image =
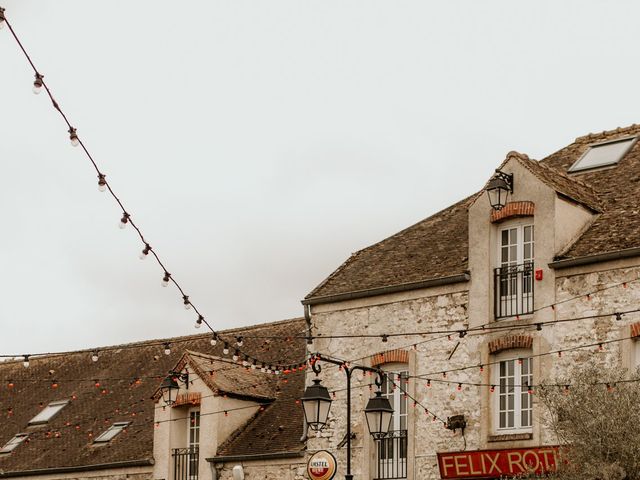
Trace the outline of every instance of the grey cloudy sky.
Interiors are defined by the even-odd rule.
[[[640,71],[637,60],[639,2],[573,1],[257,1],[46,1],[4,0],[5,11],[65,111],[126,205],[169,268],[216,328],[226,328],[300,316],[300,299],[353,252],[390,235],[478,189],[512,148],[539,159],[583,134],[639,122],[637,86]],[[32,72],[6,29],[0,31],[0,145],[2,226],[0,239],[2,354],[82,348],[193,332],[194,313],[183,310],[177,290],[160,288],[162,273],[156,264],[136,258],[142,246],[132,230],[118,230],[119,212],[111,198],[96,189],[96,177],[80,150],[70,147],[65,126],[44,95],[31,94]]]

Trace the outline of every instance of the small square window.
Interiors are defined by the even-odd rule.
[[[94,443],[101,443],[108,442],[111,440],[122,431],[126,428],[129,422],[117,422],[112,425],[104,432],[100,435],[94,439]]]
[[[66,399],[61,401],[55,401],[50,403],[38,414],[34,418],[29,421],[28,425],[32,426],[33,425],[45,424],[67,405],[68,401]]]
[[[10,453],[28,438],[28,434],[21,433],[16,435],[0,449],[0,453]]]
[[[569,168],[568,172],[574,172],[591,169],[599,167],[617,164],[635,143],[637,137],[631,137],[593,145],[584,153],[582,157]]]

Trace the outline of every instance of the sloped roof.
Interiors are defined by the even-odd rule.
[[[240,364],[230,364],[229,359],[187,350],[184,355],[182,360],[178,363],[177,370],[181,370],[186,363],[193,367],[206,385],[217,395],[228,395],[243,398],[252,398],[258,400],[274,400],[276,395],[274,382],[265,382],[265,375],[258,370],[246,369]]]
[[[21,444],[12,453],[0,455],[0,476],[16,476],[26,471],[133,462],[151,464],[153,455],[154,409],[157,405],[151,399],[161,380],[186,351],[202,352],[206,355],[223,357],[221,341],[214,347],[210,345],[210,334],[193,335],[103,348],[96,363],[91,361],[91,350],[32,358],[28,369],[23,368],[21,361],[0,362],[0,447],[19,432],[30,433],[29,442]],[[304,387],[303,374],[274,376],[263,374],[264,381],[271,382],[274,400],[258,419],[263,428],[287,423],[284,430],[265,431],[280,448],[297,451],[304,447],[300,441],[303,419],[301,410],[294,401],[302,395]],[[288,337],[305,331],[305,319],[295,319],[227,331],[227,335],[244,335],[242,351],[268,362],[286,362],[297,363],[304,360],[306,349],[305,341]],[[39,427],[27,427],[28,422],[50,402],[69,398],[69,404],[47,424]],[[131,421],[126,431],[118,435],[106,445],[94,446],[91,440],[115,422]],[[171,355],[164,355],[162,342],[171,342]],[[247,454],[261,453],[247,445],[243,452]],[[60,385],[52,389],[53,379]],[[250,336],[273,337],[279,338],[250,338]],[[240,386],[235,386],[235,392],[240,393]],[[99,380],[100,387],[95,387],[95,380]],[[285,413],[282,418],[271,418]],[[10,380],[14,386],[8,387]]]
[[[382,241],[355,253],[306,297],[308,299],[411,283],[463,273],[468,267],[468,222],[467,207],[473,197],[469,197]]]
[[[319,303],[326,299],[341,299],[352,293],[354,297],[394,286],[420,287],[421,282],[459,276],[467,270],[468,244],[468,206],[483,193],[477,193],[382,241],[355,253],[307,296],[303,303]],[[599,214],[594,222],[566,252],[562,252],[562,259],[593,255],[638,247],[640,246],[640,141],[636,144],[615,167],[568,174],[568,169],[587,149],[591,144],[640,134],[640,125],[579,137],[575,142],[540,161],[531,160],[524,154],[510,151],[505,162],[514,157],[534,175],[561,195]]]

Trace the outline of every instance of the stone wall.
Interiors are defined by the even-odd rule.
[[[282,462],[242,462],[243,467],[246,480],[304,480],[307,478],[306,473],[306,463],[297,460],[290,463]],[[241,463],[225,463],[227,464],[217,465],[216,469],[218,473],[218,480],[233,480],[232,470],[235,465],[239,465]]]

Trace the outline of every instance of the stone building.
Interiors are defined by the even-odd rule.
[[[220,332],[214,346],[211,333],[28,358],[28,367],[23,366],[23,360],[0,362],[0,478],[59,479],[214,480],[231,478],[234,467],[250,478],[268,478],[288,480],[303,478],[304,458],[303,416],[298,402],[304,387],[304,370],[297,367],[306,360],[305,341],[297,337],[306,331],[303,318]],[[158,396],[158,389],[171,371],[178,386],[174,402],[168,405]],[[248,364],[245,355],[266,362],[269,373],[261,371],[262,364]],[[242,347],[234,344],[242,337]]]
[[[314,339],[311,350],[338,359],[381,368],[390,372],[382,393],[393,402],[392,434],[375,441],[368,433],[363,410],[371,394],[371,376],[356,376],[352,393],[353,473],[359,479],[497,478],[530,468],[553,469],[556,440],[544,426],[543,412],[534,392],[538,385],[568,375],[572,367],[591,360],[633,369],[638,361],[636,337],[638,315],[627,311],[635,309],[640,295],[640,147],[636,142],[640,126],[635,126],[586,136],[538,162],[512,151],[498,167],[513,189],[501,210],[492,208],[483,190],[388,238],[353,254],[302,301]],[[329,390],[336,392],[326,429],[307,441],[308,452],[326,449],[337,455],[340,475],[345,472],[345,374],[333,365],[324,365],[319,377]],[[463,414],[466,428],[445,429],[447,418]],[[343,338],[341,335],[371,335],[364,338]]]

